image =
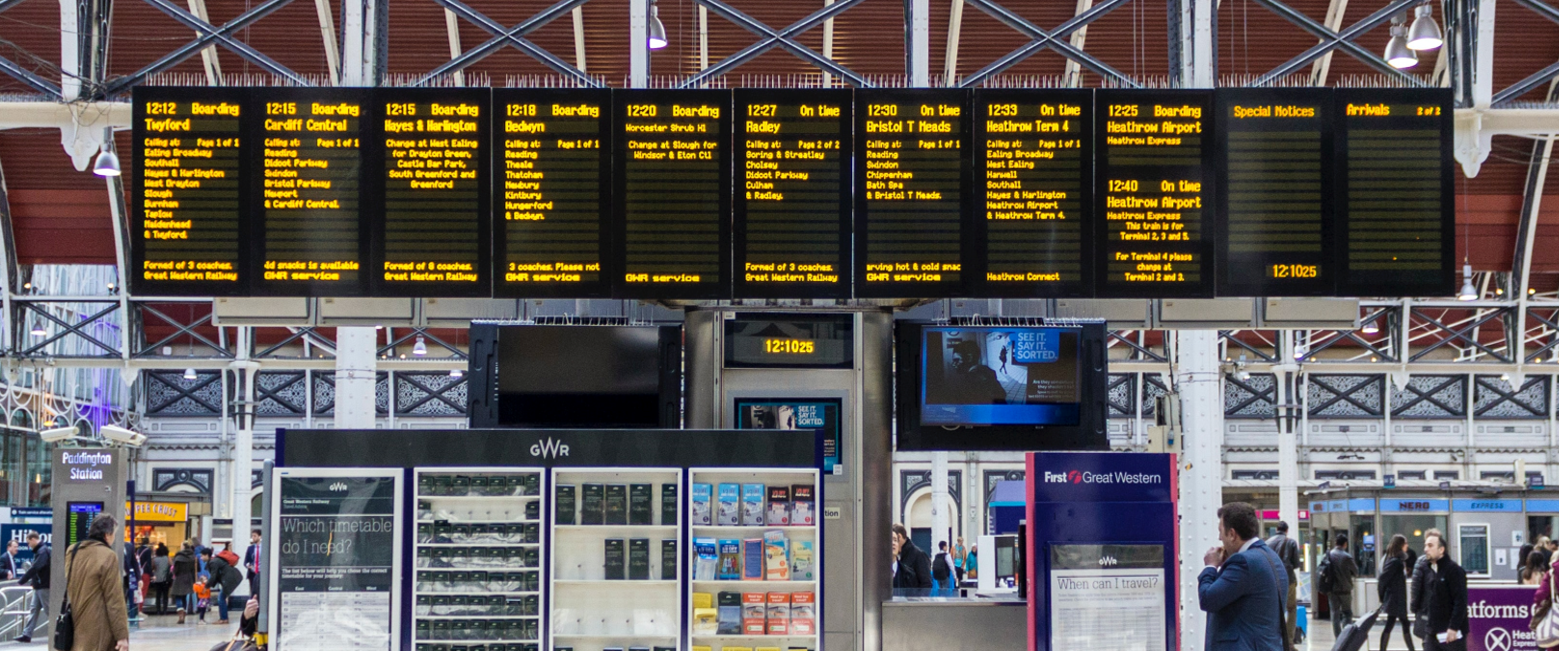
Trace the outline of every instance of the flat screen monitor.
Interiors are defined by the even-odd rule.
[[[484,326],[473,325],[473,347],[472,427],[571,428],[645,428],[680,426],[680,326],[542,326],[522,325]]]
[[[103,502],[73,502],[67,502],[67,515],[66,544],[67,548],[86,539],[91,523],[103,510]]]
[[[897,445],[900,450],[1054,450],[1105,449],[1103,401],[1105,370],[1102,323],[1077,326],[962,326],[902,323],[898,334],[900,415]]]

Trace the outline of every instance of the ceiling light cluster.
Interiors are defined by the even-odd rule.
[[[1433,50],[1442,46],[1444,42],[1442,32],[1433,17],[1433,8],[1431,4],[1425,3],[1414,8],[1414,19],[1409,27],[1405,15],[1394,16],[1391,21],[1390,32],[1391,36],[1385,48],[1384,57],[1388,64],[1397,69],[1411,68],[1419,63],[1418,52]]]

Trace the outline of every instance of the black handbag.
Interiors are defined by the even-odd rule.
[[[52,646],[57,651],[70,651],[74,643],[74,622],[70,602],[67,579],[66,591],[60,613],[56,620]],[[80,543],[70,549],[67,564],[67,578],[71,575],[73,568],[73,560]]]

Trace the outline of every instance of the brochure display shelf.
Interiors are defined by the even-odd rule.
[[[817,469],[719,468],[691,468],[686,510],[689,521],[689,548],[684,557],[689,564],[687,595],[691,647],[694,651],[767,648],[819,650],[821,602],[821,545],[817,491],[821,483]]]
[[[547,532],[541,516],[544,470],[539,468],[434,468],[416,469],[416,511],[413,582],[414,651],[451,651],[456,648],[481,648],[491,651],[540,651],[543,607],[541,570]]]
[[[550,490],[552,534],[549,539],[549,650],[600,651],[607,649],[683,649],[681,570],[677,562],[680,557],[683,508],[679,508],[684,472],[678,468],[555,468]]]

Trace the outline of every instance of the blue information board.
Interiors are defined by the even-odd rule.
[[[1029,612],[1029,651],[1068,651],[1086,648],[1137,648],[1149,651],[1168,651],[1177,647],[1178,553],[1175,456],[1166,454],[1110,453],[1033,453],[1028,456],[1027,479],[1029,493],[1026,560]]]

